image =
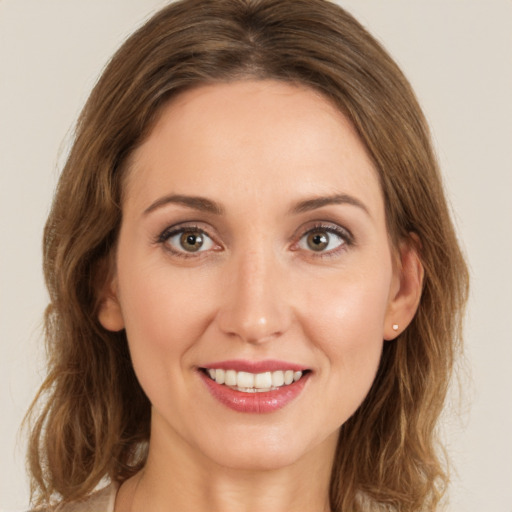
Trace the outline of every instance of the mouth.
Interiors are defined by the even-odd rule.
[[[212,362],[208,365],[198,367],[198,373],[212,397],[222,404],[240,413],[269,413],[274,412],[286,406],[297,399],[303,392],[312,373],[312,370],[297,364],[274,360],[258,361],[231,360],[227,361]]]
[[[291,385],[302,379],[311,370],[302,370],[286,369],[256,373],[244,371],[238,371],[234,369],[214,368],[199,368],[209,379],[214,381],[218,384],[243,393],[258,393],[276,391]]]

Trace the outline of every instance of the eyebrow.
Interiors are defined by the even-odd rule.
[[[199,196],[177,195],[167,195],[157,200],[144,210],[143,214],[146,215],[157,209],[169,204],[177,204],[196,210],[221,215],[224,213],[224,209],[220,205],[213,201]]]
[[[295,214],[304,213],[330,205],[341,205],[346,204],[358,207],[370,216],[369,211],[365,204],[355,197],[347,194],[336,194],[331,196],[323,196],[310,199],[299,202],[292,208],[291,212]]]
[[[168,204],[178,204],[195,210],[202,211],[218,215],[223,215],[224,211],[223,207],[214,201],[203,197],[173,194],[162,197],[157,200],[144,210],[143,214],[146,215]],[[291,214],[298,214],[307,212],[330,205],[339,205],[346,204],[358,207],[369,215],[370,214],[366,206],[359,199],[347,194],[336,194],[331,196],[323,196],[305,200],[298,202],[291,210]]]

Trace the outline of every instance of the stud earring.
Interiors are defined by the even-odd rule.
[[[392,328],[394,331],[398,331],[399,327],[398,324],[394,324],[393,323]]]

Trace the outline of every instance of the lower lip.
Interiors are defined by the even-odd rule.
[[[306,373],[297,381],[289,385],[285,385],[274,391],[262,392],[245,393],[217,383],[201,371],[199,371],[200,376],[208,388],[213,397],[226,406],[238,412],[249,413],[268,413],[276,411],[284,407],[296,398],[302,392],[310,374]]]

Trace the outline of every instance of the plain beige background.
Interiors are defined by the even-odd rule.
[[[449,510],[455,512],[512,512],[512,193],[512,2],[508,0],[339,0],[381,40],[402,67],[415,88],[431,124],[458,230],[465,246],[472,272],[472,290],[467,325],[467,356],[473,379],[462,377],[463,407],[447,411],[444,423],[448,449],[455,463]],[[28,506],[28,490],[23,466],[24,440],[16,436],[20,421],[44,373],[40,326],[46,299],[41,270],[41,233],[58,175],[70,138],[71,128],[92,85],[110,55],[130,32],[166,1],[159,0],[0,0],[0,453],[0,511],[22,511]]]

